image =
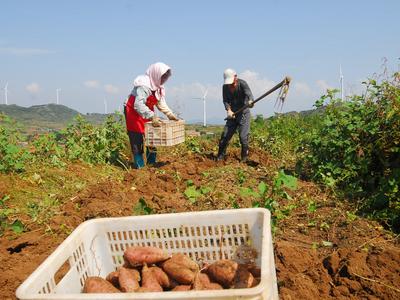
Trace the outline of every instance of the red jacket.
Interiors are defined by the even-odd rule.
[[[128,131],[130,131],[140,133],[144,133],[144,129],[145,123],[150,121],[149,119],[145,119],[138,114],[134,107],[135,100],[135,96],[131,95],[130,96],[125,107],[125,112],[126,126]],[[158,101],[153,92],[147,99],[146,102],[146,106],[148,106],[150,110],[154,111],[154,107],[157,103]]]

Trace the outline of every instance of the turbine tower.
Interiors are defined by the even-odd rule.
[[[344,100],[344,80],[342,72],[342,68],[340,64],[340,87],[341,95],[341,99]]]
[[[57,98],[56,99],[56,103],[59,104],[59,92],[62,90],[60,89],[56,89],[56,94]]]
[[[8,105],[8,82],[7,82],[4,88],[5,96],[5,104]]]
[[[104,106],[105,114],[107,114],[107,102],[105,96],[104,98]]]
[[[198,98],[192,98],[195,99],[202,100],[203,102],[203,126],[205,127],[207,126],[206,117],[206,98],[208,91],[208,90],[207,88],[203,96],[204,97]]]

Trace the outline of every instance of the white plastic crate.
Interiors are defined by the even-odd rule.
[[[175,121],[165,120],[161,120],[161,127],[154,127],[150,121],[145,124],[145,142],[146,146],[171,146],[179,144],[185,142],[185,124],[184,120]]]
[[[270,211],[260,208],[250,208],[248,209],[236,209],[156,215],[97,219],[86,221],[76,228],[72,233],[17,289],[16,295],[20,300],[59,299],[69,300],[90,299],[224,299],[278,299],[277,285],[270,225]],[[81,293],[85,279],[89,276],[100,276],[104,278],[123,263],[123,253],[126,248],[133,245],[152,246],[164,249],[169,253],[184,253],[197,261],[201,260],[211,262],[221,259],[231,259],[236,257],[238,248],[250,245],[257,251],[258,255],[254,262],[261,268],[261,282],[253,288],[203,291],[99,294],[85,294]],[[64,266],[66,261],[70,267],[61,280],[56,280],[59,269]]]

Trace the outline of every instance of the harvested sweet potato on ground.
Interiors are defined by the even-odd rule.
[[[118,271],[114,271],[110,273],[109,273],[106,278],[106,280],[113,284],[116,288],[119,288],[119,273]]]
[[[199,266],[192,260],[187,256],[183,254],[174,254],[169,260],[165,261],[162,265],[163,270],[173,279],[179,283],[185,285],[191,284],[193,282],[195,275],[199,270]]]
[[[145,263],[149,265],[164,261],[169,257],[163,250],[158,248],[154,247],[133,246],[126,249],[124,253],[124,258],[125,262],[128,262],[130,266],[134,267],[143,265]]]
[[[236,272],[236,274],[233,283],[233,287],[236,288],[249,288],[253,286],[254,286],[255,280],[253,276],[247,269],[247,267],[243,266],[239,266]]]
[[[149,292],[159,292],[163,291],[163,289],[152,270],[150,270],[147,266],[145,263],[142,269],[142,288],[146,288],[144,289],[140,289],[140,292],[146,291]]]
[[[108,281],[100,277],[99,277],[93,276],[95,277],[88,277],[85,281],[85,283],[83,289],[83,293],[119,293],[120,291],[116,288]]]
[[[189,285],[179,285],[175,287],[170,291],[187,291],[191,290],[191,286]]]
[[[123,292],[134,292],[140,287],[139,283],[140,277],[140,275],[138,271],[134,269],[130,269],[122,267],[119,270],[119,278],[118,276],[120,289]]]
[[[210,279],[222,285],[223,287],[228,288],[232,286],[238,267],[237,263],[231,260],[219,260],[210,265],[205,271],[210,277]]]
[[[150,267],[149,269],[153,274],[159,284],[164,288],[170,288],[171,286],[171,281],[168,276],[161,268],[154,266],[155,267]]]

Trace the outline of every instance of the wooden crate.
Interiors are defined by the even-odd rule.
[[[184,120],[174,121],[166,120],[162,120],[160,127],[153,127],[151,122],[145,123],[145,146],[171,146],[179,144],[185,142],[185,124]]]

